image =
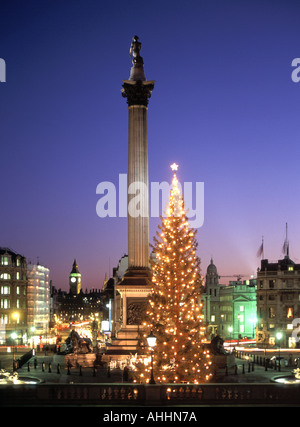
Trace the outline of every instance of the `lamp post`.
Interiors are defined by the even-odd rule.
[[[228,330],[230,334],[230,354],[231,352],[231,334],[233,331],[233,327],[229,326],[231,327],[228,327]]]
[[[224,330],[223,332],[224,327],[223,323],[224,319],[224,314],[221,314],[221,325],[222,335],[221,335],[223,339]]]
[[[279,331],[276,335],[276,337],[279,343],[279,369],[277,370],[281,371],[281,366],[280,353],[280,349],[281,343],[282,333],[280,332]],[[276,361],[275,362],[276,364]]]
[[[156,337],[151,330],[150,334],[147,337],[147,341],[148,345],[151,349],[151,377],[149,383],[150,384],[155,384],[154,376],[153,371],[153,357],[154,347],[156,344]]]
[[[11,338],[12,338],[14,342],[13,347],[13,371],[17,370],[16,369],[15,361],[16,355],[16,350],[15,348],[16,344],[17,334],[18,333],[14,332],[11,334]]]
[[[255,318],[251,319],[252,327],[252,331],[253,339],[257,338],[256,337],[255,330],[257,322],[257,317],[253,317]]]

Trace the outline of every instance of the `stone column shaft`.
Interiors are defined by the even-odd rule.
[[[148,165],[148,143],[147,120],[148,101],[151,95],[154,85],[154,81],[141,81],[123,80],[122,96],[127,98],[129,117],[128,140],[128,188],[132,194],[128,194],[128,202],[129,206],[132,199],[134,204],[134,199],[140,201],[139,208],[134,211],[137,215],[133,216],[129,207],[128,216],[128,269],[145,269],[149,270],[149,210]]]
[[[132,216],[128,212],[128,262],[129,268],[149,268],[149,205],[148,172],[148,149],[147,126],[147,107],[142,105],[133,105],[128,107],[129,111],[128,151],[128,185],[131,189],[133,194],[128,196],[128,203],[133,198],[138,198],[139,204],[139,211],[140,215],[136,217]]]

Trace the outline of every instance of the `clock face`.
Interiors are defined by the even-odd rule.
[[[73,277],[70,279],[72,283],[76,282],[76,278],[74,277]]]

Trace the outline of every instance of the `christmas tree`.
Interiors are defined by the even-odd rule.
[[[195,237],[196,231],[189,226],[185,210],[184,203],[176,175],[177,165],[173,164],[172,168],[174,172],[169,203],[165,218],[161,218],[161,223],[154,239],[153,251],[156,257],[151,261],[153,276],[153,288],[149,298],[149,307],[144,325],[142,343],[146,352],[147,350],[146,338],[151,331],[157,338],[156,344],[153,354],[153,371],[156,382],[195,383],[206,382],[210,377],[210,367],[211,363],[209,351],[205,349],[203,344],[205,340],[205,329],[202,323],[202,305],[200,301],[201,292],[200,261],[196,254],[197,242]],[[149,381],[152,366],[140,364],[137,371],[139,381]]]

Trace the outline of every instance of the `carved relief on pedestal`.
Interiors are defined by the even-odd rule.
[[[147,301],[132,301],[127,304],[127,325],[141,325],[143,320],[145,317],[147,305]]]

